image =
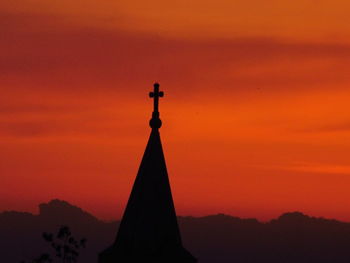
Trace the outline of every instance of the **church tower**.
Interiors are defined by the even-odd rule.
[[[162,123],[159,117],[159,98],[164,96],[163,92],[159,90],[159,83],[154,83],[154,91],[149,94],[154,102],[154,108],[150,122],[151,132],[129,199],[127,206],[122,219],[116,239],[114,244],[99,254],[99,263],[132,263],[136,262],[149,263],[195,263],[197,261],[182,245],[176,214],[171,192],[164,155],[161,143],[159,129]]]

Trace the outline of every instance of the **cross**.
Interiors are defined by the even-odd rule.
[[[156,83],[154,85],[154,91],[149,93],[149,96],[152,98],[154,98],[154,112],[157,113],[158,113],[159,99],[159,97],[163,97],[164,96],[164,92],[163,91],[159,91],[159,85],[160,84]]]

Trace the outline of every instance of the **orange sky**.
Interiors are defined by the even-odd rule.
[[[166,94],[160,103],[162,123],[161,134],[177,211],[181,215],[203,215],[221,212],[244,217],[256,217],[264,221],[287,211],[298,210],[313,215],[350,221],[350,33],[349,2],[344,0],[280,1],[182,0],[169,2],[159,1],[109,1],[85,0],[73,1],[15,0],[0,2],[0,210],[19,210],[36,212],[37,204],[55,198],[64,199],[85,209],[104,219],[119,218],[124,208],[150,132],[148,124],[152,109],[152,101],[146,97],[154,81],[159,81]]]

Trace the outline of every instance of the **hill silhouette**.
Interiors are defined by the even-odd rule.
[[[247,263],[339,263],[350,262],[350,224],[334,220],[311,217],[298,212],[283,214],[278,218],[264,224],[254,219],[243,219],[222,214],[200,217],[179,217],[179,223],[184,243],[202,263],[226,263],[230,262]],[[50,249],[42,239],[41,234],[45,231],[55,231],[59,225],[68,225],[74,234],[88,238],[87,247],[81,254],[79,262],[88,263],[97,263],[97,253],[114,240],[117,229],[119,225],[119,221],[107,223],[100,220],[79,208],[64,201],[53,200],[48,203],[39,205],[40,214],[36,215],[28,213],[9,211],[0,213],[0,247],[1,255],[0,262],[9,263],[17,263],[24,259],[30,259]]]

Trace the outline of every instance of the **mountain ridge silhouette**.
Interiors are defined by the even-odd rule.
[[[224,214],[210,215],[202,217],[182,216],[178,217],[180,229],[183,237],[184,244],[191,249],[200,262],[206,263],[213,262],[221,263],[236,262],[241,263],[274,262],[279,263],[286,262],[301,263],[306,262],[311,263],[350,262],[350,223],[342,222],[337,220],[312,217],[299,212],[289,212],[283,214],[279,217],[268,222],[261,222],[253,218],[244,219]],[[0,212],[0,261],[6,263],[13,263],[31,259],[43,252],[50,252],[50,248],[42,239],[41,234],[45,231],[55,231],[61,225],[69,225],[74,235],[88,238],[87,249],[81,253],[80,262],[90,263],[97,262],[97,253],[113,241],[120,221],[107,222],[100,220],[84,210],[65,201],[54,199],[47,203],[39,204],[39,214],[35,215],[27,212],[8,211]]]

